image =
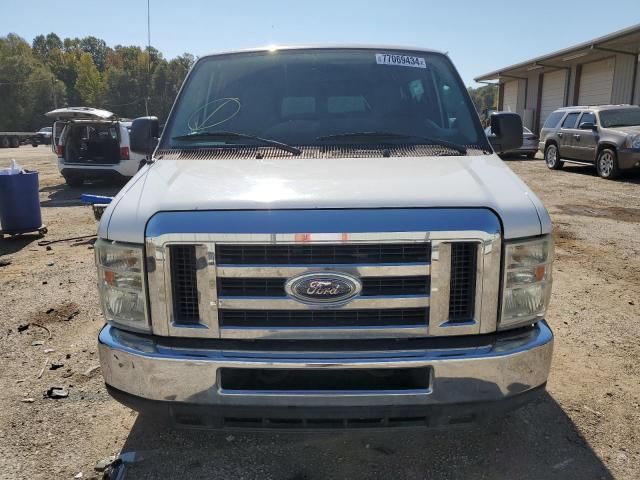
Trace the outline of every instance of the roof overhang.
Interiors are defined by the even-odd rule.
[[[476,82],[485,82],[491,80],[503,80],[507,81],[516,78],[528,78],[534,71],[539,72],[568,68],[577,63],[584,63],[617,54],[626,54],[636,56],[640,53],[640,23],[632,26],[595,39],[578,44],[561,50],[487,73],[474,78]]]

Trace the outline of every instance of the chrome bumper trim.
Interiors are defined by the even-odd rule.
[[[319,310],[324,306],[312,305],[301,303],[293,299],[285,297],[243,297],[239,298],[231,297],[218,297],[218,308],[230,310],[236,309],[247,310]],[[329,308],[332,310],[347,310],[391,308],[423,308],[429,306],[429,295],[418,295],[414,296],[406,295],[402,296],[390,296],[358,297],[346,303],[337,306],[334,304],[328,304],[323,308]]]
[[[408,350],[344,351],[302,351],[183,348],[172,346],[159,337],[128,333],[108,325],[103,328],[99,337],[99,351],[103,375],[107,384],[126,393],[146,399],[207,405],[266,406],[365,406],[427,405],[500,400],[528,391],[545,383],[549,372],[553,346],[553,334],[543,320],[531,328],[474,337],[474,345],[461,348],[420,348]],[[226,367],[316,369],[391,368],[430,367],[433,371],[430,391],[392,393],[388,392],[360,392],[320,393],[280,392],[276,394],[258,392],[226,393],[219,388],[217,380],[218,369]]]

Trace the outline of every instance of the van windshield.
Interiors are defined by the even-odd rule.
[[[213,146],[259,144],[266,139],[290,146],[362,144],[428,144],[458,146],[452,154],[460,154],[464,147],[490,150],[474,109],[459,77],[448,58],[441,54],[418,51],[380,51],[365,49],[311,49],[239,53],[207,57],[199,60],[185,83],[163,135],[161,149],[201,148]]]

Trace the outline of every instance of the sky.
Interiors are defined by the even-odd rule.
[[[207,53],[277,44],[342,44],[346,43],[415,46],[448,52],[467,86],[477,86],[472,78],[484,73],[640,23],[640,0],[539,0],[535,1],[507,0],[462,1],[398,0],[384,2],[375,0],[323,0],[319,1],[251,0],[216,1],[192,0],[150,0],[151,14],[151,44],[169,59],[186,52],[199,56]],[[36,35],[54,32],[62,38],[92,35],[104,39],[110,47],[118,44],[145,46],[147,41],[147,0],[110,0],[105,2],[69,0],[55,2],[40,0],[1,0],[0,37],[12,32],[31,42]]]

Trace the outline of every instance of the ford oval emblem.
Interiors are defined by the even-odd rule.
[[[342,273],[322,272],[299,275],[286,281],[285,290],[289,296],[303,303],[310,304],[334,304],[344,302],[354,297],[360,293],[362,289],[362,283],[358,278]]]

